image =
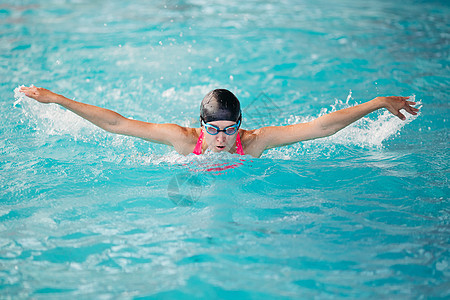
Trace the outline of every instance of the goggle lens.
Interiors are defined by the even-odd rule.
[[[233,135],[237,130],[238,129],[237,126],[232,126],[234,127],[229,127],[225,128],[225,133],[228,135]]]
[[[206,129],[207,132],[212,135],[216,135],[221,131],[228,135],[232,135],[235,134],[238,129],[240,125],[240,120],[237,124],[230,126],[226,127],[225,129],[221,130],[217,127],[213,125],[207,124],[205,123],[204,125]]]
[[[218,134],[218,132],[217,128],[208,126],[206,126],[206,130],[209,134],[214,135]]]

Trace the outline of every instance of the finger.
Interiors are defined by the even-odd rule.
[[[397,114],[397,118],[398,116],[401,120],[405,120],[406,118],[402,113],[398,112]]]
[[[20,90],[21,92],[26,93],[32,93],[34,91],[33,87],[22,87]]]
[[[408,101],[405,102],[409,105],[416,105],[416,102]]]
[[[38,93],[34,90],[32,89],[28,89],[24,91],[24,94],[28,97],[30,97],[37,94]]]
[[[407,108],[409,108],[415,111],[419,111],[419,108],[417,108],[413,106],[409,105],[411,104],[406,103],[404,106],[405,110]]]
[[[392,98],[399,100],[406,100],[410,98],[410,97],[395,96],[392,96]]]
[[[413,115],[417,115],[417,113],[411,108],[413,107],[405,107],[405,110],[409,113]]]

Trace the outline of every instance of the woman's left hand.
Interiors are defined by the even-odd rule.
[[[416,115],[419,110],[419,109],[412,106],[416,104],[417,103],[410,101],[408,101],[409,97],[408,97],[389,96],[391,97],[380,97],[374,98],[377,100],[381,102],[383,107],[387,109],[394,115],[398,117],[402,120],[404,120],[407,118],[399,110],[403,109],[412,115]]]

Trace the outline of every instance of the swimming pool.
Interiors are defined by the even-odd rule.
[[[449,298],[449,157],[448,146],[449,80],[449,5],[444,1],[407,1],[403,4],[380,0],[367,3],[352,1],[168,1],[164,2],[134,1],[131,5],[120,1],[8,1],[0,3],[1,94],[0,153],[0,298],[205,298]],[[132,119],[198,126],[199,101],[212,88],[230,88],[239,98],[243,107],[245,129],[266,125],[284,125],[309,120],[327,112],[366,101],[379,95],[411,95],[423,105],[421,114],[402,122],[380,110],[332,137],[268,151],[260,158],[245,157],[242,161],[233,155],[181,156],[166,147],[104,132],[57,106],[38,104],[13,92],[18,86],[33,84],[46,87],[74,99],[115,110]],[[213,168],[240,164],[223,171]]]

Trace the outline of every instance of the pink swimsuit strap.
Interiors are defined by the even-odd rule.
[[[202,145],[204,137],[204,133],[203,130],[202,130],[197,142],[197,143],[194,149],[193,153],[197,155],[203,154],[202,153]]]
[[[245,155],[243,149],[241,142],[240,136],[238,131],[236,139],[236,153],[240,155]]]
[[[202,130],[195,147],[193,153],[197,155],[203,154],[202,153],[202,145],[204,138],[204,134],[203,130]],[[244,151],[243,150],[239,133],[238,132],[236,139],[236,153],[242,155],[244,155]]]

